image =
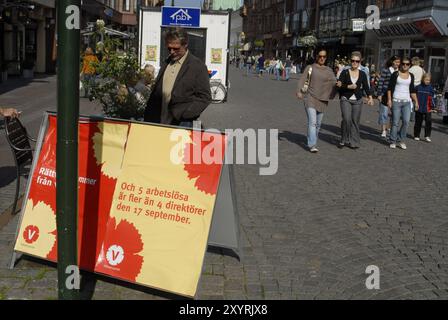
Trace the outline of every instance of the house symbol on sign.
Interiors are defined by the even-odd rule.
[[[192,19],[192,17],[188,14],[188,10],[186,9],[180,9],[170,16],[171,19],[176,21],[176,23],[179,21],[188,21]]]

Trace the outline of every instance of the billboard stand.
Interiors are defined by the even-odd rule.
[[[22,207],[20,212],[19,221],[16,229],[15,238],[15,242],[18,237],[18,235],[23,218],[25,210],[26,203],[28,198],[31,185],[30,181],[31,181],[34,170],[37,164],[40,152],[48,124],[48,112],[44,112],[43,117],[39,131],[36,144],[35,150],[34,152],[32,165],[30,169],[27,184],[26,191],[22,201]],[[17,260],[23,255],[18,253],[14,250],[13,251],[9,269],[13,269]]]
[[[194,297],[204,262],[204,256],[197,255],[197,259],[190,264],[184,275],[180,273],[170,273],[172,260],[189,260],[178,257],[186,254],[187,250],[178,249],[178,253],[148,266],[154,268],[163,276],[159,278],[136,278],[141,275],[146,276],[143,272],[144,255],[139,252],[132,254],[136,242],[142,249],[147,242],[149,250],[172,250],[184,245],[183,239],[191,239],[191,234],[202,234],[200,241],[187,243],[187,249],[196,254],[198,245],[205,251],[212,247],[223,248],[219,253],[240,258],[240,248],[238,218],[234,188],[233,167],[224,161],[213,168],[173,166],[168,168],[177,174],[172,179],[185,179],[182,189],[162,194],[161,191],[172,190],[166,187],[174,182],[157,181],[157,171],[149,171],[147,181],[139,182],[141,172],[133,172],[133,161],[140,161],[140,137],[146,137],[149,130],[155,135],[168,138],[173,131],[180,127],[150,125],[134,121],[88,116],[79,118],[82,150],[92,149],[97,141],[101,141],[99,148],[116,146],[112,143],[106,144],[102,141],[126,141],[126,149],[122,148],[122,168],[115,179],[100,179],[104,173],[96,161],[95,154],[85,157],[81,170],[83,179],[110,183],[108,192],[105,197],[108,210],[98,211],[96,207],[86,207],[84,203],[80,218],[83,235],[98,235],[101,242],[100,259],[96,250],[84,251],[84,265],[80,265],[84,270],[188,297]],[[23,254],[53,262],[57,261],[55,226],[55,213],[52,207],[55,184],[39,182],[40,174],[52,178],[52,171],[56,164],[52,156],[55,149],[55,131],[57,127],[56,113],[46,112],[42,121],[32,167],[16,233],[10,268],[13,269],[19,257]],[[159,148],[165,148],[155,163],[167,164],[168,154],[173,146],[161,144]],[[142,186],[146,187],[145,199],[148,203],[139,202],[140,206],[135,205],[130,216],[132,200],[143,192]],[[85,212],[91,212],[97,224],[94,229],[87,229],[87,222]],[[190,172],[202,174],[202,183],[200,188],[189,176]],[[185,277],[193,280],[157,282],[164,277],[168,279]],[[86,191],[89,186],[80,183],[83,196],[80,201],[86,201]],[[166,231],[173,231],[173,237],[169,237],[170,243],[166,245]],[[183,238],[175,239],[180,228],[184,230]],[[97,173],[88,170],[87,163],[93,164]],[[154,219],[159,217],[159,221],[149,224],[144,219]],[[91,197],[94,203],[100,199],[100,193]],[[145,237],[162,241],[144,241]],[[157,166],[148,163],[147,170]],[[185,145],[181,148],[192,148],[193,142],[189,146]],[[165,139],[152,138],[156,141],[165,141]],[[139,207],[145,214],[139,215]],[[214,213],[207,217],[204,212]],[[183,223],[181,228],[174,223]],[[104,123],[101,130],[98,123]],[[99,131],[107,137],[100,137]],[[105,226],[99,232],[98,226]],[[156,190],[157,194],[147,192]]]
[[[240,260],[239,232],[238,228],[239,224],[234,188],[234,182],[233,167],[228,164],[224,164],[218,189],[214,211],[212,224],[208,241],[208,246],[217,247],[232,250]]]

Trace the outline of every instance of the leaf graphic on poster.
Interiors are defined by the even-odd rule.
[[[195,184],[194,184],[197,189],[208,194],[212,195],[216,194],[221,169],[224,157],[225,149],[225,136],[217,133],[213,133],[196,131],[191,131],[190,136],[192,142],[185,145],[184,156],[184,170],[188,173],[188,177],[191,181],[196,178]]]
[[[52,233],[56,230],[56,217],[51,207],[43,202],[39,201],[36,205],[33,204],[33,200],[30,199],[27,203],[25,210],[26,213],[23,217],[19,234],[19,240],[16,247],[19,251],[26,252],[41,257],[46,257],[51,250],[56,240],[56,236]],[[22,247],[21,244],[26,244],[26,248]]]
[[[115,123],[101,122],[97,124],[100,132],[95,133],[93,137],[93,148],[97,164],[102,166],[101,170],[103,174],[111,178],[117,178],[121,170],[126,141],[127,141],[128,125],[122,125]]]
[[[143,263],[143,257],[139,254],[143,249],[143,243],[140,234],[133,224],[125,220],[121,220],[117,226],[115,218],[111,218],[108,223],[105,240],[102,247],[102,251],[97,264],[95,271],[115,275],[123,279],[134,281],[139,274]]]

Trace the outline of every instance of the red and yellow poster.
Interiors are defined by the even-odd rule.
[[[80,122],[79,129],[78,249],[80,267],[86,270],[104,274],[124,280],[191,297],[195,295],[202,268],[226,143],[226,137],[220,134],[104,120]],[[56,116],[49,116],[49,123],[37,164],[33,173],[28,197],[15,250],[52,261],[57,261],[56,206],[56,181],[55,177],[56,141]],[[202,155],[212,156],[215,161],[203,161]]]

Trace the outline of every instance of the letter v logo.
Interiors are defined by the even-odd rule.
[[[110,246],[106,254],[106,258],[108,263],[112,266],[115,266],[120,264],[124,259],[124,251],[122,247],[117,245],[114,245]]]
[[[32,243],[36,241],[39,237],[39,229],[38,227],[33,225],[30,225],[26,227],[23,233],[23,237],[26,242],[31,244]]]

